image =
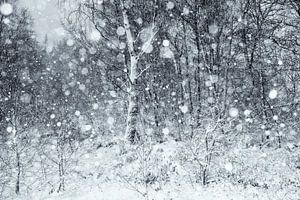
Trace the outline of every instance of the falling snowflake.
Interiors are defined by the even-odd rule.
[[[84,84],[79,84],[79,89],[82,91],[84,91],[86,88]]]
[[[116,98],[117,97],[117,93],[114,91],[109,91],[110,96]]]
[[[214,34],[218,33],[219,28],[218,27],[216,24],[213,24],[209,26],[209,33]]]
[[[25,93],[21,95],[20,100],[23,104],[24,103],[29,104],[31,100],[31,95],[26,93]]]
[[[75,115],[77,116],[80,116],[81,112],[80,114],[80,111],[76,110],[78,111],[75,111]]]
[[[94,103],[92,107],[93,107],[94,110],[97,110],[99,107],[100,106],[96,103]]]
[[[233,165],[231,164],[233,163],[227,162],[224,167],[226,170],[226,171],[231,172],[233,169]]]
[[[95,30],[91,31],[91,32],[89,36],[92,41],[99,41],[101,39],[101,35],[98,30]]]
[[[135,20],[140,26],[143,22],[142,18],[139,18]]]
[[[6,129],[8,133],[10,133],[14,130],[13,129],[12,127],[7,127],[7,129]]]
[[[83,75],[87,75],[89,71],[88,72],[88,68],[83,68],[81,71],[82,76]]]
[[[90,131],[92,128],[92,126],[90,125],[84,125],[82,128],[83,131]]]
[[[72,46],[74,45],[74,40],[70,39],[67,40],[67,45],[71,47]]]
[[[126,48],[126,43],[122,42],[121,42],[119,44],[119,49],[121,49],[121,50]]]
[[[174,3],[170,1],[171,2],[168,2],[166,6],[167,10],[172,10],[175,6],[175,4]]]
[[[239,110],[238,109],[233,107],[234,108],[230,108],[229,111],[229,113],[230,117],[234,117],[232,118],[238,117],[239,113]]]
[[[147,43],[150,44],[155,34],[155,30],[154,32],[155,26],[153,24],[143,29],[140,33],[140,38],[144,45],[145,44]]]
[[[243,124],[238,124],[236,127],[236,128],[238,131],[242,131],[243,129]]]
[[[7,16],[12,14],[13,10],[13,6],[11,4],[7,3],[4,3],[0,5],[0,10],[1,14]]]
[[[148,53],[148,54],[152,52],[153,50],[154,49],[152,44],[147,44],[147,43],[143,45],[142,50],[143,52]]]
[[[162,43],[164,47],[168,47],[170,44],[169,40],[163,40],[163,43]]]
[[[67,90],[63,93],[67,96],[68,96],[72,93],[68,90]]]
[[[4,24],[8,25],[10,22],[11,21],[7,18],[6,18],[3,20]]]
[[[115,121],[115,119],[113,117],[108,117],[107,122],[111,127],[114,123]]]
[[[160,56],[163,58],[170,59],[174,58],[174,54],[170,48],[168,47],[163,47],[162,49],[161,47]]]
[[[208,97],[207,99],[208,103],[213,103],[214,102],[214,98],[212,97]]]
[[[89,49],[89,53],[93,55],[97,53],[97,50],[96,49],[92,47],[92,48]]]
[[[117,29],[117,33],[120,37],[121,36],[125,35],[125,31],[124,27],[118,27]]]
[[[219,79],[217,75],[212,75],[208,78],[210,78],[210,82],[213,83],[217,83]]]
[[[244,114],[247,118],[251,113],[251,110],[245,110],[244,113]]]
[[[276,98],[278,94],[277,90],[273,89],[269,92],[269,98],[271,99],[275,99]]]
[[[52,119],[54,119],[56,117],[55,114],[51,114],[50,117]]]
[[[163,128],[162,131],[164,135],[168,135],[170,132],[168,128]]]
[[[182,113],[184,113],[184,114],[188,112],[188,106],[184,105],[179,107]]]
[[[188,15],[190,12],[188,8],[186,7],[184,7],[183,10],[183,15]]]

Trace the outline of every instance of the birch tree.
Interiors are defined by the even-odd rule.
[[[128,141],[133,144],[137,142],[141,136],[137,129],[139,110],[139,104],[138,79],[142,77],[144,72],[149,69],[145,66],[142,66],[140,61],[146,53],[150,53],[153,48],[153,43],[158,27],[156,23],[157,11],[156,1],[144,2],[131,2],[122,0],[113,3],[109,2],[101,2],[100,5],[92,0],[81,3],[78,3],[78,9],[75,9],[74,12],[70,12],[66,27],[70,33],[79,42],[84,46],[89,48],[92,46],[98,49],[105,48],[106,54],[100,55],[100,59],[107,63],[109,68],[116,66],[125,66],[125,73],[123,72],[124,85],[130,87],[127,91],[128,98],[127,115],[127,121],[125,134]],[[134,14],[140,14],[141,10],[140,9],[145,6],[149,7],[154,7],[153,11],[148,19],[138,19],[142,21],[145,20],[145,27],[139,25],[134,18]],[[116,56],[123,55],[124,58],[123,63],[116,63],[116,60],[108,54],[115,54]],[[97,36],[97,41],[88,40],[88,36],[92,31],[93,39]],[[125,40],[125,48],[118,48],[124,44],[123,40]],[[88,24],[83,28],[82,24]]]

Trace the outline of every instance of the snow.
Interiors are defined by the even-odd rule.
[[[210,78],[210,82],[213,83],[217,83],[219,79],[220,78],[216,75],[211,75]]]
[[[269,92],[269,98],[271,99],[275,99],[276,98],[278,94],[277,90],[273,89]]]
[[[78,116],[80,116],[81,112],[77,110],[76,112],[75,110],[75,115]]]
[[[123,50],[124,49],[126,48],[126,43],[122,42],[120,42],[119,45],[119,49]]]
[[[97,110],[99,107],[100,106],[96,103],[95,102],[92,106],[94,110]]]
[[[93,47],[92,46],[89,50],[89,53],[93,55],[97,53],[97,50]]]
[[[283,128],[287,126],[283,123],[280,123],[280,127]]]
[[[75,40],[69,39],[67,41],[67,45],[71,47],[72,46],[73,46],[75,42],[73,41]]]
[[[143,23],[143,19],[139,17],[139,18],[135,20],[139,25],[142,25]]]
[[[79,84],[79,88],[82,92],[83,91],[86,89],[86,86],[83,84]]]
[[[86,50],[85,48],[80,48],[79,50],[79,54],[83,56],[85,56],[87,51]]]
[[[225,169],[229,172],[231,172],[233,170],[233,166],[231,162],[227,162],[224,166]]]
[[[20,100],[22,102],[26,104],[29,104],[31,100],[31,95],[27,93],[25,93],[21,95]]]
[[[140,33],[140,38],[143,43],[144,44],[148,43],[149,44],[151,43],[153,38],[155,34],[154,31],[154,27],[155,29],[154,25],[151,25],[147,27],[142,29],[142,31]]]
[[[88,75],[89,71],[88,68],[84,68],[81,70],[81,74],[84,75]]]
[[[239,110],[236,108],[233,107],[229,109],[229,116],[234,118],[238,117],[239,113]]]
[[[237,131],[242,131],[243,129],[243,124],[241,123],[237,125],[236,128]]]
[[[181,106],[179,107],[182,113],[184,113],[184,114],[188,112],[188,106],[186,105]]]
[[[247,109],[247,110],[244,111],[244,115],[247,117],[250,116],[250,115],[252,111]]]
[[[13,10],[13,6],[9,3],[2,3],[0,6],[0,13],[3,15],[7,16],[12,14]]]
[[[214,34],[218,33],[219,29],[217,25],[215,24],[213,24],[209,26],[209,33]]]
[[[295,112],[294,111],[293,116],[298,116],[298,114],[299,113]]]
[[[163,43],[162,43],[164,47],[168,47],[170,44],[169,40],[163,40]]]
[[[118,97],[117,96],[117,95],[116,91],[112,91],[114,90],[110,91],[109,92],[110,96],[114,98]]]
[[[13,130],[13,128],[9,126],[10,127],[6,127],[8,128],[6,129],[8,133],[11,133]]]
[[[173,2],[169,1],[166,5],[167,10],[172,10],[175,6],[175,4]]]
[[[155,34],[154,30],[155,26],[152,23],[152,25],[143,29],[140,33],[140,38],[143,43],[142,47],[141,48],[142,52],[147,53],[148,53],[148,54],[152,52],[154,48],[153,45],[153,40],[155,36]]]
[[[188,8],[186,7],[184,7],[183,10],[183,15],[188,15],[190,12]]]
[[[170,48],[168,47],[162,47],[160,52],[160,56],[163,58],[170,59],[174,58],[174,54]]]
[[[6,17],[3,21],[3,23],[7,25],[10,24],[10,20],[7,18]]]
[[[113,126],[115,122],[115,119],[112,117],[108,117],[107,122],[110,126]]]
[[[91,31],[89,36],[92,41],[99,41],[102,37],[98,30],[93,30]]]
[[[131,199],[136,200],[193,200],[197,199],[210,200],[268,200],[299,199],[299,185],[300,181],[299,160],[300,143],[299,130],[299,72],[288,69],[297,69],[299,55],[291,53],[299,51],[299,47],[285,43],[278,45],[272,39],[265,39],[270,35],[279,36],[278,41],[285,41],[290,36],[297,35],[295,13],[284,12],[288,7],[274,2],[272,16],[267,16],[261,27],[264,34],[256,34],[252,31],[246,31],[245,39],[240,33],[245,27],[255,30],[257,17],[251,15],[252,9],[247,10],[232,0],[195,9],[195,1],[152,1],[114,0],[76,1],[60,1],[58,9],[54,7],[54,14],[59,20],[51,22],[51,0],[3,0],[0,9],[2,24],[0,75],[1,95],[0,121],[3,134],[0,134],[0,199],[37,200]],[[257,87],[248,71],[245,49],[250,49],[258,59],[253,59],[254,75],[263,71],[264,84],[265,88]],[[198,14],[203,22],[199,37],[191,20]],[[15,195],[16,182],[19,158],[21,162],[20,195]],[[23,17],[19,2],[30,2],[28,17]],[[139,136],[137,141],[129,141],[130,126],[135,127]],[[263,14],[272,3],[266,0],[260,7]],[[63,178],[66,189],[58,191]],[[252,48],[255,41],[261,42],[258,48]],[[281,23],[281,18],[287,20],[291,26]],[[259,95],[263,89],[268,101]],[[209,184],[203,185],[204,173]],[[197,38],[202,42],[197,50]],[[54,25],[61,22],[62,26],[58,27]]]
[[[82,129],[84,132],[89,131],[92,129],[92,126],[88,124],[85,125],[84,126],[83,124]]]
[[[164,135],[168,135],[170,132],[170,130],[166,127],[162,129],[162,131]]]
[[[146,43],[145,43],[142,48],[142,51],[149,54],[150,53],[154,50],[152,49],[154,49],[152,44]]]
[[[119,36],[121,36],[125,35],[125,28],[121,26],[117,28],[117,35]]]
[[[214,98],[212,97],[208,97],[207,100],[208,103],[213,103],[214,102]]]
[[[67,96],[68,96],[72,93],[68,90],[67,90],[63,93]]]

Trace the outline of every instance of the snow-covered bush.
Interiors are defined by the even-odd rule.
[[[121,181],[128,187],[146,195],[149,190],[161,190],[162,186],[167,183],[173,180],[174,176],[178,173],[177,168],[178,164],[177,160],[178,148],[178,143],[169,141],[164,143],[158,144],[153,144],[149,142],[146,142],[137,146],[133,146],[129,148],[125,154],[121,156],[122,164],[118,171],[118,175]]]
[[[223,179],[227,179],[231,180],[234,184],[242,184],[246,187],[251,186],[266,188],[273,188],[277,189],[290,188],[295,188],[300,186],[300,182],[299,157],[300,150],[298,149],[281,148],[275,149],[269,148],[265,149],[261,149],[254,147],[253,148],[241,149],[234,149],[228,153],[225,157],[225,159],[219,160],[220,166],[225,166],[219,169],[219,174],[223,176]],[[226,168],[226,164],[227,166],[231,165],[230,169]]]

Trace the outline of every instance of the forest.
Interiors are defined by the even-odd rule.
[[[7,200],[220,200],[300,200],[300,0],[38,0],[35,4],[52,3],[60,14],[59,19],[64,36],[53,43],[45,34],[42,41],[38,39],[32,11],[20,5],[20,0],[0,0],[0,199]]]

